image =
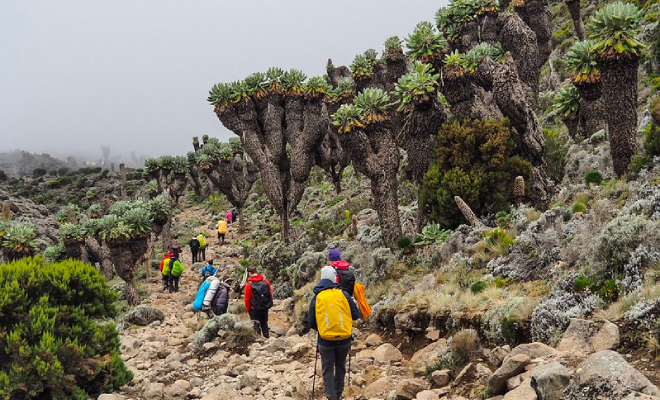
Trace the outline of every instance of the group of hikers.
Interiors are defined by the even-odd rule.
[[[356,281],[354,270],[349,263],[341,259],[341,255],[339,249],[331,249],[328,253],[328,264],[321,269],[321,278],[313,290],[313,297],[309,306],[307,319],[309,328],[317,331],[316,356],[321,355],[321,366],[326,397],[330,400],[340,400],[343,393],[347,359],[349,355],[353,338],[352,326],[354,320],[369,317],[370,309],[364,297],[364,287]],[[253,322],[256,333],[266,338],[271,337],[268,322],[269,310],[273,305],[273,289],[271,283],[261,274],[255,266],[249,266],[246,271],[244,294],[244,302],[247,313]],[[219,279],[220,272],[214,265],[213,259],[209,259],[200,272],[201,282],[193,307],[197,311],[205,311],[212,315],[220,315],[227,312],[233,279],[226,275]],[[181,249],[175,241],[161,263],[164,291],[178,292],[179,280],[183,270],[183,265],[180,260]],[[189,242],[193,263],[205,259],[206,237],[202,232]],[[235,214],[228,210],[225,219],[218,222],[218,240],[223,244],[228,225],[234,220]]]

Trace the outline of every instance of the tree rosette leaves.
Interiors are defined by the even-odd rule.
[[[367,125],[385,121],[389,119],[387,112],[392,104],[389,94],[381,89],[377,88],[367,88],[357,95],[354,99],[352,104],[344,104],[332,115],[333,125],[337,126],[339,134],[351,133],[354,128],[363,128]]]
[[[578,116],[580,95],[576,87],[570,84],[558,90],[554,98],[551,112],[564,120],[575,120]]]
[[[434,74],[432,65],[419,62],[415,62],[411,68],[411,72],[401,77],[398,81],[395,87],[395,96],[398,100],[399,105],[398,110],[400,112],[405,110],[410,106],[416,104],[422,104],[427,102],[433,100],[438,87],[439,74]]]
[[[567,51],[567,64],[571,71],[572,82],[577,85],[598,83],[600,80],[600,71],[597,65],[596,55],[592,50],[595,45],[595,41],[591,40],[577,42]]]
[[[35,240],[37,235],[36,227],[33,224],[25,222],[5,222],[3,221],[0,228],[0,244],[3,249],[10,253],[11,258],[19,258],[23,256],[28,256],[34,253],[36,246]]]
[[[588,27],[591,31],[590,38],[594,39],[595,43],[591,50],[595,53],[598,58],[605,60],[636,59],[640,57],[646,46],[635,38],[639,33],[639,27],[643,14],[635,4],[619,2],[607,4],[594,15],[589,22]]]
[[[377,53],[374,49],[370,49],[361,54],[356,56],[349,67],[354,80],[361,80],[370,78],[373,73],[374,67],[376,63],[377,59]]]
[[[446,51],[448,43],[445,39],[430,22],[424,21],[417,24],[413,32],[406,38],[405,42],[408,49],[407,54],[414,60],[420,61],[425,63],[429,63],[435,59],[442,56]]]
[[[361,110],[353,104],[344,104],[332,115],[333,125],[338,127],[338,134],[343,134],[350,133],[355,128],[364,128],[364,122],[362,116]]]
[[[457,50],[455,50],[451,53],[446,55],[444,59],[444,75],[449,79],[457,79],[468,73],[468,70],[466,69],[465,56]]]

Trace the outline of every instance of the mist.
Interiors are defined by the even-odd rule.
[[[67,0],[55,1],[3,2],[0,6],[0,100],[0,151],[22,150],[61,157],[74,156],[96,160],[102,157],[101,144],[111,147],[111,158],[130,159],[131,151],[140,156],[180,155],[192,150],[191,137],[206,134],[225,140],[234,135],[221,125],[207,101],[208,90],[216,83],[241,79],[253,72],[264,71],[271,66],[302,69],[308,76],[323,75],[328,57],[337,65],[348,65],[356,55],[371,47],[382,51],[384,40],[393,35],[405,38],[419,21],[433,20],[436,10],[447,2],[389,0],[314,2],[293,0],[240,2],[152,0]]]

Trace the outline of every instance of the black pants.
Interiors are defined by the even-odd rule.
[[[206,259],[205,254],[206,247],[201,248],[201,246],[198,252],[198,260],[202,261]]]
[[[257,334],[262,334],[265,338],[269,338],[268,315],[268,309],[263,310],[250,310],[249,315],[251,320],[259,322],[259,329],[255,328]]]
[[[166,290],[169,289],[169,275],[164,275],[163,273],[162,278],[162,282],[163,286],[162,290]]]
[[[223,233],[218,233],[218,239],[221,243],[219,244],[223,245],[224,244],[225,234]]]
[[[322,371],[326,396],[330,400],[340,400],[344,387],[344,380],[346,372],[346,360],[351,347],[351,342],[346,344],[338,346],[326,346],[319,344],[319,352],[321,356]]]
[[[180,277],[178,277],[170,276],[170,284],[169,291],[172,292],[178,292],[179,286],[179,281]]]
[[[198,257],[199,249],[191,249],[192,257],[192,263],[194,263],[198,262]]]

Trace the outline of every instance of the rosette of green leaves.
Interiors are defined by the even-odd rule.
[[[65,246],[61,243],[55,244],[57,245],[49,246],[45,249],[43,257],[45,262],[49,264],[59,262],[64,260],[67,255]]]
[[[229,92],[229,103],[233,104],[248,100],[250,98],[249,89],[247,85],[244,80],[238,80],[240,81],[235,81],[228,84]]]
[[[104,219],[97,218],[93,218],[84,222],[82,225],[84,231],[86,236],[97,236],[100,232],[102,228],[102,220]]]
[[[338,133],[341,134],[350,133],[355,128],[364,128],[364,122],[360,111],[360,109],[353,104],[344,104],[332,115],[333,125],[338,127]]]
[[[243,153],[244,151],[244,147],[242,142],[240,138],[236,137],[232,137],[228,140],[228,144],[232,147],[231,148],[234,153]]]
[[[280,68],[274,67],[270,67],[266,72],[266,76],[268,83],[269,91],[281,93],[283,89],[282,78],[284,75],[284,71]]]
[[[576,84],[595,83],[600,80],[600,71],[598,68],[595,54],[592,50],[596,43],[592,40],[588,40],[586,41],[576,42],[568,51],[566,57],[567,57],[566,64],[571,70],[572,81]]]
[[[580,96],[577,89],[574,85],[570,84],[559,89],[556,93],[554,98],[551,112],[555,115],[557,115],[562,119],[573,119],[577,117],[579,110],[579,104]]]
[[[386,52],[393,51],[397,51],[402,49],[403,40],[401,39],[397,36],[394,36],[387,38],[384,44]]]
[[[68,222],[66,222],[60,226],[59,233],[59,237],[63,242],[68,243],[78,243],[83,242],[86,235],[84,228],[80,225]]]
[[[480,43],[469,50],[464,56],[464,65],[466,70],[470,73],[474,73],[483,58],[487,57],[495,61],[500,61],[503,55],[503,50],[500,44],[494,45],[487,43]]]
[[[175,174],[187,174],[189,167],[187,159],[185,156],[175,156],[177,157],[173,157],[173,159],[171,163],[171,172]]]
[[[643,14],[637,6],[631,3],[624,3],[619,1],[607,4],[594,15],[588,23],[588,27],[590,31],[590,38],[596,41],[592,49],[598,57],[609,60],[624,59],[635,59],[640,57],[645,47],[645,45],[636,39],[639,32],[639,27]]]
[[[449,7],[442,7],[437,10],[435,16],[436,26],[440,31],[444,31],[451,22],[451,12]]]
[[[94,187],[88,189],[85,195],[86,198],[89,199],[93,199],[97,197],[99,192],[98,188]]]
[[[364,54],[360,54],[355,57],[350,66],[351,73],[354,79],[356,80],[369,78],[373,73],[374,62],[368,58]]]
[[[306,96],[313,98],[318,98],[323,96],[327,94],[331,90],[330,86],[324,78],[319,76],[315,76],[310,78],[307,82],[305,86],[305,92]]]
[[[444,38],[431,23],[427,21],[424,21],[417,24],[414,30],[405,41],[408,49],[407,53],[412,59],[424,62],[428,62],[445,51],[447,46],[447,42]]]
[[[339,101],[343,100],[348,99],[354,96],[355,88],[355,84],[354,80],[350,77],[342,77],[338,82],[337,86],[333,89],[331,89],[330,96],[330,101]]]
[[[150,158],[145,161],[145,169],[144,171],[147,176],[156,172],[160,169],[159,159],[155,158]]]
[[[257,72],[252,74],[245,78],[245,84],[247,87],[247,91],[250,96],[254,98],[259,99],[263,97],[268,93],[269,85],[269,81],[265,73]]]
[[[102,208],[100,204],[92,204],[87,210],[87,215],[91,218],[99,218],[102,214]]]
[[[234,153],[232,148],[229,144],[223,143],[218,147],[219,153],[219,157],[217,157],[223,161],[228,162],[229,162],[233,159]]]
[[[460,23],[464,23],[472,21],[476,17],[479,10],[480,10],[479,1],[477,0],[455,0],[450,3],[449,9],[450,7],[451,17],[453,22]]]
[[[377,123],[385,120],[388,118],[387,111],[391,104],[388,93],[378,88],[366,88],[354,98],[354,104],[362,118],[365,124]]]
[[[170,205],[166,199],[162,195],[158,195],[152,199],[148,202],[147,207],[149,214],[153,221],[158,224],[164,224],[167,220],[171,213],[171,209]]]
[[[415,61],[411,67],[411,72],[399,78],[394,90],[399,112],[406,110],[410,106],[414,103],[419,104],[432,100],[434,93],[437,89],[438,85],[439,74],[433,74],[433,68],[431,65]]]
[[[302,71],[295,69],[291,69],[283,74],[282,79],[283,86],[285,90],[288,95],[295,95],[299,96],[303,95],[304,91],[305,81],[307,77]]]
[[[33,253],[36,247],[35,238],[36,240],[37,230],[34,224],[26,222],[14,222],[9,225],[2,237],[2,247],[10,251],[11,253],[19,255],[28,255]]]
[[[153,195],[159,192],[159,189],[157,180],[153,179],[148,182],[148,191],[150,195]]]
[[[217,107],[226,107],[230,101],[231,97],[231,90],[230,86],[225,83],[218,83],[211,88],[207,101],[211,104]]]
[[[498,1],[494,0],[476,0],[476,10],[475,10],[477,15],[482,15],[489,12],[495,12],[499,11],[499,6]]]

